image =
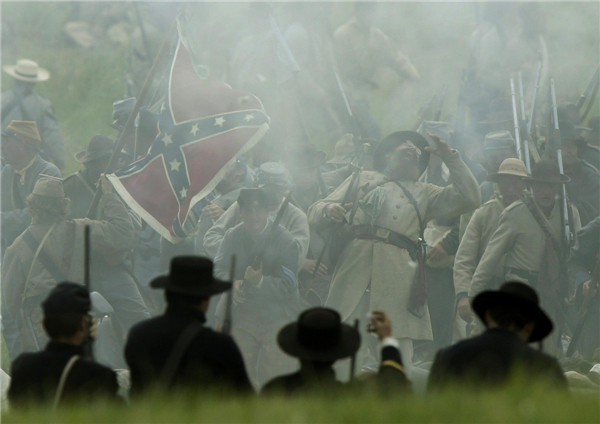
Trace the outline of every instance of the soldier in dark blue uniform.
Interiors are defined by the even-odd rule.
[[[13,362],[11,374],[12,379],[8,392],[8,397],[11,407],[25,406],[31,404],[54,402],[55,407],[62,401],[75,400],[97,401],[100,396],[114,400],[117,396],[118,384],[115,372],[85,357],[83,345],[95,337],[95,324],[90,316],[91,302],[88,290],[80,284],[65,282],[56,285],[42,305],[44,316],[43,327],[51,340],[41,352],[22,354]]]

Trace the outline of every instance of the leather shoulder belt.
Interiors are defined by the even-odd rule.
[[[352,239],[365,239],[376,240],[407,250],[410,256],[414,261],[418,261],[417,253],[419,250],[418,244],[406,236],[402,234],[389,230],[385,229],[388,233],[388,237],[383,237],[377,234],[379,227],[368,225],[360,225],[352,227],[351,232]]]

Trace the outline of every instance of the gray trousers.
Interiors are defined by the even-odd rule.
[[[236,342],[242,354],[249,377],[254,387],[258,389],[270,380],[275,377],[293,372],[299,367],[299,361],[284,353],[279,347],[276,340],[281,325],[262,325],[258,322],[257,325],[251,329],[246,326],[234,326],[232,330],[232,336]]]
[[[91,291],[97,291],[105,297],[115,311],[111,315],[114,330],[118,341],[124,345],[130,328],[137,323],[151,317],[135,282],[123,265],[115,267],[102,269],[101,272],[94,272],[96,267],[93,266],[91,287]]]

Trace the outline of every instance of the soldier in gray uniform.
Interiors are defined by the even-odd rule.
[[[280,373],[292,371],[295,366],[294,361],[279,350],[276,341],[276,335],[281,326],[296,319],[301,309],[296,271],[298,267],[298,245],[289,231],[269,220],[269,204],[267,192],[263,189],[242,189],[237,202],[240,211],[242,222],[227,231],[215,260],[215,277],[224,280],[230,278],[229,273],[231,256],[236,255],[233,296],[232,334],[243,354],[248,372],[255,385],[261,385]],[[222,320],[223,316],[225,298],[222,297],[218,315]]]
[[[269,162],[262,164],[257,174],[257,179],[256,183],[259,188],[265,188],[273,202],[270,208],[270,216],[273,220],[283,203],[284,195],[291,187],[289,174],[285,167],[278,163]],[[299,268],[293,271],[298,271],[304,262],[308,249],[310,237],[310,233],[306,215],[296,206],[289,204],[282,216],[280,224],[290,232],[295,239],[299,247]],[[204,238],[204,247],[209,256],[215,257],[225,234],[227,230],[241,223],[241,217],[239,205],[235,202],[216,222],[207,232]]]
[[[35,184],[42,174],[59,177],[60,173],[57,167],[41,158],[39,154],[41,140],[35,121],[12,121],[2,133],[2,154],[3,166],[1,174],[1,212],[2,252],[11,245],[15,238],[23,232],[30,223],[31,217],[25,203],[26,198],[33,190]]]
[[[211,257],[205,249],[203,245],[205,234],[224,213],[228,210],[231,205],[235,203],[241,190],[247,186],[247,176],[250,172],[248,168],[242,160],[237,159],[235,163],[231,164],[222,180],[218,183],[214,190],[215,197],[202,210],[196,235],[196,253],[203,256]]]
[[[131,235],[132,239],[127,245],[131,247],[122,251],[117,255],[110,254],[94,256],[92,264],[92,287],[102,293],[115,310],[111,318],[118,342],[124,344],[126,335],[133,324],[150,317],[146,304],[134,279],[131,262],[132,254],[131,249],[137,246],[142,227],[142,221],[136,213],[127,208],[128,215],[134,230]],[[96,185],[101,175],[105,172],[115,145],[110,138],[103,136],[95,136],[90,142],[87,149],[76,154],[75,159],[85,167],[64,180],[65,195],[70,201],[70,210],[69,219],[79,219],[86,218],[96,190]],[[93,219],[105,220],[106,210],[100,206],[92,214]]]
[[[334,188],[326,186],[320,174],[319,167],[325,163],[327,156],[325,152],[317,150],[312,144],[303,144],[290,148],[287,163],[294,185],[292,192],[294,202],[305,214],[313,203],[326,197]],[[313,306],[322,306],[328,294],[332,275],[335,264],[330,260],[328,252],[324,252],[320,262],[318,270],[315,274],[315,269],[319,260],[320,255],[329,237],[329,231],[319,231],[309,224],[310,232],[310,241],[307,256],[299,273],[301,295]]]
[[[577,132],[576,128],[572,123],[562,120],[559,124],[560,129],[564,172],[570,179],[566,186],[567,195],[579,211],[582,226],[585,226],[600,214],[600,172],[593,166],[585,160],[579,158],[579,151],[583,139]],[[551,156],[556,156],[551,153]]]
[[[31,216],[26,204],[26,199],[33,191],[35,185],[42,174],[60,177],[60,172],[57,167],[41,158],[39,154],[41,139],[34,121],[12,121],[2,133],[2,156],[3,168],[0,176],[1,218],[0,231],[1,237],[1,254],[3,259],[6,250],[14,241],[31,223]],[[2,292],[2,330],[10,355],[13,360],[20,351],[21,341],[20,334],[15,320],[13,320],[7,310],[8,305],[4,300],[4,292]]]
[[[32,223],[22,235],[7,249],[2,266],[2,286],[4,299],[9,316],[19,322],[23,339],[23,350],[28,351],[41,349],[46,336],[42,330],[39,304],[57,283],[64,280],[83,281],[83,232],[86,225],[90,226],[92,270],[92,285],[123,315],[129,317],[136,313],[134,300],[122,281],[108,277],[104,282],[94,277],[100,267],[100,257],[119,257],[135,245],[135,227],[125,207],[116,194],[112,192],[112,185],[104,178],[101,184],[104,195],[99,203],[105,215],[105,220],[78,219],[74,220],[67,219],[69,200],[65,198],[62,182],[60,178],[45,176],[37,182],[31,195],[27,197],[27,204],[32,216]],[[114,274],[110,265],[104,264],[107,273]],[[116,302],[120,295],[124,300]]]
[[[53,163],[62,171],[65,166],[65,152],[64,141],[50,101],[33,91],[36,82],[47,81],[51,76],[46,69],[39,67],[36,62],[26,59],[21,59],[14,65],[6,65],[2,69],[14,79],[14,87],[9,91],[2,93],[1,107],[2,131],[14,120],[27,121],[35,121],[42,140],[40,151],[42,158]]]
[[[69,218],[73,219],[78,218],[85,218],[96,191],[96,186],[100,178],[101,174],[105,172],[111,155],[114,148],[114,141],[108,137],[100,135],[96,135],[90,141],[86,150],[75,153],[75,160],[84,167],[64,180],[64,186],[66,197],[71,199]]]

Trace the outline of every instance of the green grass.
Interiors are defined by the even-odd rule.
[[[50,81],[37,84],[36,91],[51,100],[65,141],[67,156],[66,174],[70,174],[79,168],[73,157],[74,153],[85,148],[92,137],[97,134],[115,137],[117,132],[110,126],[112,119],[112,103],[123,96],[125,88],[124,77],[126,69],[126,51],[124,47],[104,38],[93,48],[86,50],[69,42],[63,30],[64,24],[69,21],[70,3],[62,2],[10,3],[2,2],[3,29],[2,64],[12,64],[19,58],[31,58],[50,71],[51,77]],[[12,78],[2,73],[2,91],[12,86]]]
[[[292,399],[281,398],[223,399],[201,396],[191,399],[158,397],[127,408],[99,403],[90,407],[74,406],[54,413],[48,409],[33,408],[25,412],[14,412],[3,414],[1,419],[5,423],[134,423],[219,423],[236,422],[277,423],[283,422],[296,423],[389,423],[393,422],[426,423],[595,423],[600,420],[598,395],[568,395],[551,392],[545,387],[530,388],[516,385],[503,393],[474,393],[456,389],[437,396],[423,397],[396,394],[384,398],[371,395],[333,397],[329,395],[325,396],[299,397]]]

